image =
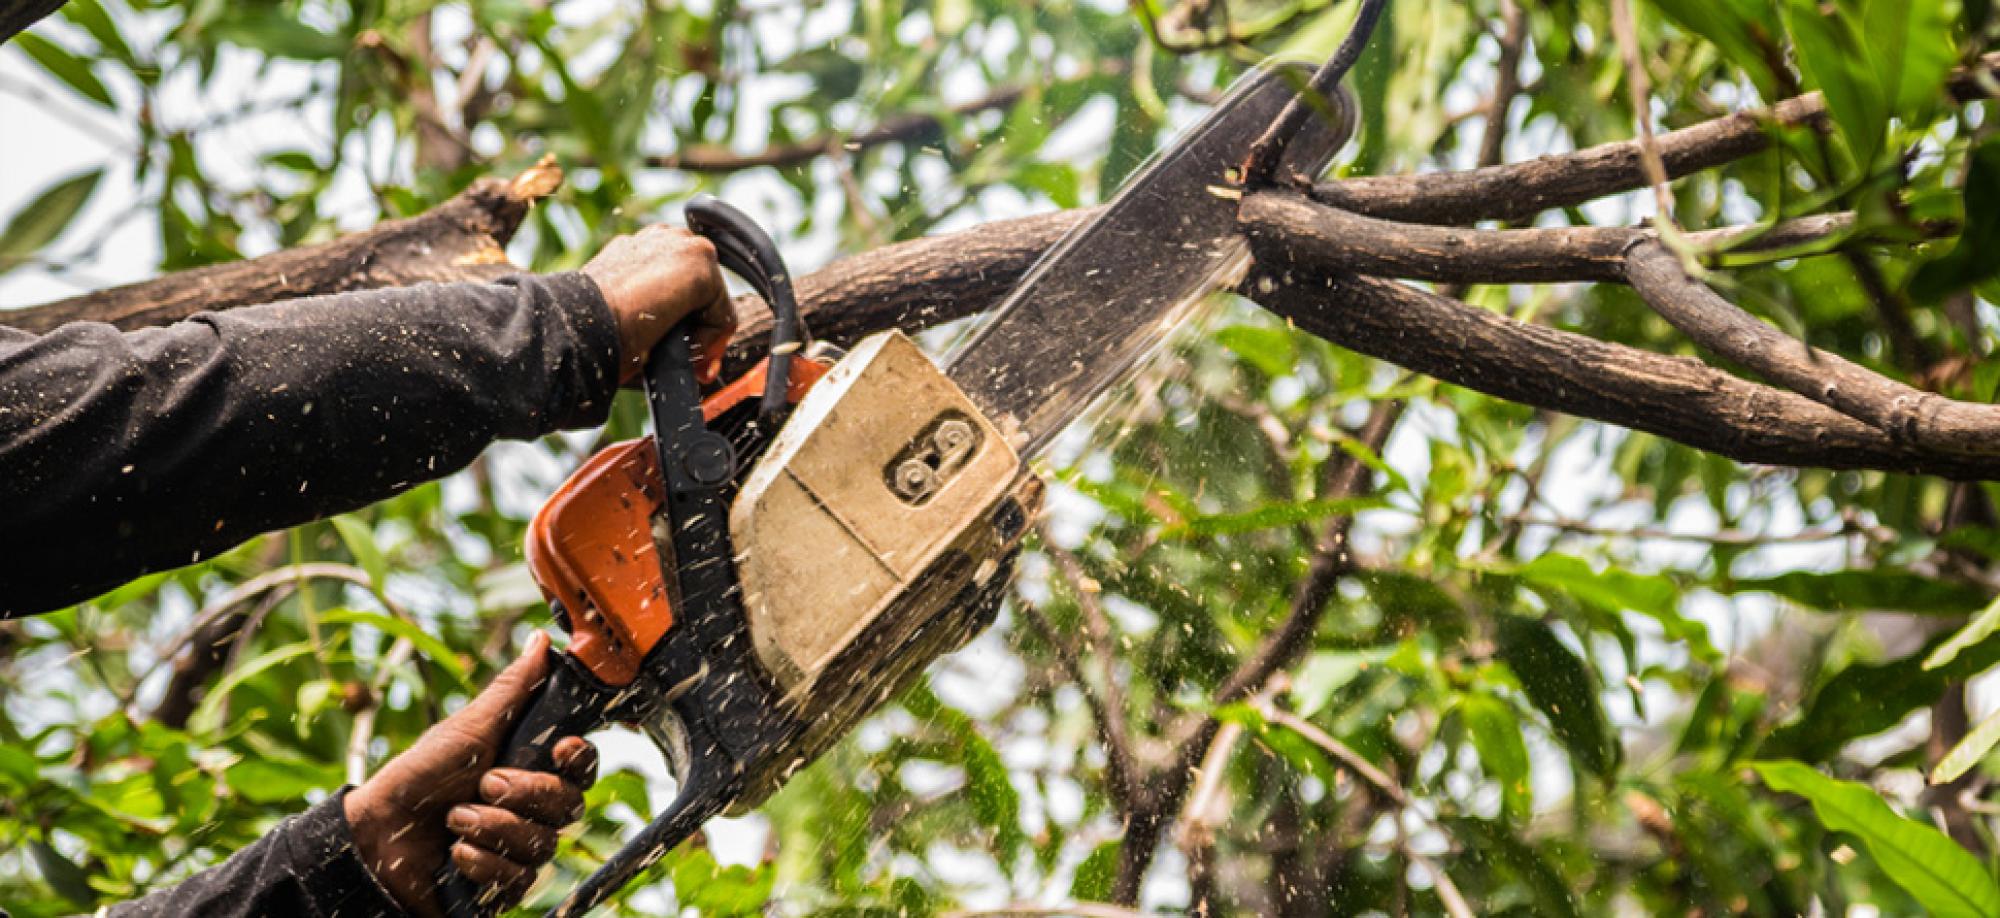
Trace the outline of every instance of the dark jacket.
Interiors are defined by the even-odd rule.
[[[463,467],[496,438],[532,438],[563,428],[602,424],[617,386],[616,323],[592,281],[579,274],[513,277],[496,284],[433,285],[309,298],[192,317],[169,326],[124,332],[101,323],[75,322],[40,336],[0,327],[0,618],[45,612],[78,602],[142,574],[198,562],[260,533],[359,508]]]
[[[288,818],[256,842],[232,855],[228,860],[181,883],[138,900],[114,905],[107,910],[107,918],[399,918],[404,914],[357,856],[343,809],[344,791],[299,815]]]
[[[512,277],[494,284],[434,285],[310,298],[193,317],[170,326],[125,332],[100,323],[72,323],[40,336],[0,327],[0,618],[40,613],[73,604],[142,574],[200,561],[259,533],[358,508],[462,468],[496,438],[532,438],[564,428],[602,424],[616,390],[618,363],[616,323],[594,283],[580,274]],[[113,915],[346,918],[400,914],[356,856],[338,794],[181,885],[111,909]]]

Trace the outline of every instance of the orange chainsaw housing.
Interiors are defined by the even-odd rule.
[[[674,623],[673,599],[653,529],[666,493],[655,442],[651,436],[612,445],[595,454],[563,483],[537,513],[528,528],[525,548],[529,571],[547,599],[566,610],[571,640],[566,651],[608,686],[627,686],[637,677],[643,659]],[[768,360],[703,399],[703,421],[709,422],[763,392]],[[786,395],[795,404],[831,366],[803,356],[793,359]]]

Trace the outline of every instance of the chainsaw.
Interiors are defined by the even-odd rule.
[[[526,561],[568,640],[499,757],[505,766],[551,771],[554,742],[617,722],[637,726],[662,748],[679,783],[676,798],[549,913],[560,917],[588,912],[718,814],[748,812],[941,657],[992,624],[1021,543],[1040,505],[1041,483],[1028,462],[1209,295],[1240,280],[1251,259],[1236,226],[1239,168],[1251,143],[1303,86],[1306,70],[1281,65],[1246,74],[1198,125],[1131,177],[1109,205],[1051,247],[982,325],[940,366],[897,330],[870,335],[845,352],[811,338],[777,247],[751,219],[706,195],[687,205],[687,225],[714,243],[722,266],[747,281],[773,311],[767,357],[746,374],[704,395],[697,381],[690,324],[675,327],[649,357],[644,377],[653,435],[599,451],[557,490],[529,525]],[[1352,132],[1354,103],[1342,94],[1287,147],[1285,163],[1298,174],[1317,175]],[[451,874],[441,889],[453,918],[490,914],[490,894]]]

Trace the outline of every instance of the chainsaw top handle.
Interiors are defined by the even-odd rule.
[[[775,320],[770,337],[769,363],[759,414],[772,419],[785,409],[793,357],[809,337],[798,307],[789,273],[772,238],[745,213],[709,194],[698,194],[686,203],[685,220],[689,229],[714,243],[720,264],[750,283],[771,309]]]

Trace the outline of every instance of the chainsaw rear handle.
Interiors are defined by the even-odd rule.
[[[689,229],[713,242],[721,265],[750,283],[771,309],[775,320],[770,337],[770,356],[760,414],[769,419],[784,411],[792,361],[808,334],[800,314],[789,273],[774,241],[753,219],[728,203],[707,194],[697,194],[685,206],[685,220]]]
[[[648,357],[646,384],[668,492],[679,497],[693,492],[709,478],[724,479],[733,473],[734,455],[727,440],[707,430],[703,424],[692,356],[694,316],[677,323]],[[520,721],[513,726],[496,761],[501,766],[553,772],[553,746],[564,736],[586,734],[613,721],[613,708],[631,686],[612,686],[597,678],[578,657],[550,646],[551,674],[529,701]],[[448,859],[440,876],[439,896],[447,918],[489,918],[496,913],[493,889],[473,885]],[[565,610],[557,603],[551,603],[558,622],[568,623],[568,615],[594,614],[590,610]],[[670,581],[679,579],[677,570],[662,571]]]

